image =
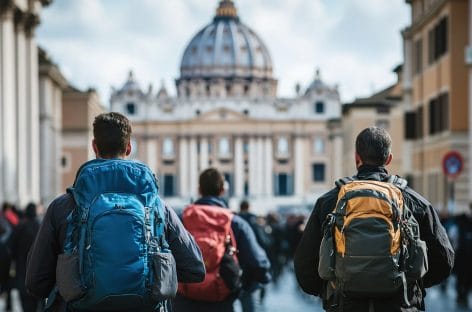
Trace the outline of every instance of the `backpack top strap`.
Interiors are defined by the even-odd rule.
[[[134,161],[115,159],[109,160],[97,159],[85,163],[79,170],[73,186],[67,191],[74,196],[75,201],[80,208],[87,208],[100,193],[123,193],[136,194],[145,206],[154,206],[158,198],[158,188],[156,179],[150,169],[145,165]]]
[[[387,182],[392,184],[398,187],[402,191],[406,189],[408,182],[404,179],[400,177],[397,175],[391,175],[388,179],[388,181]]]
[[[346,177],[339,179],[336,181],[335,182],[336,187],[341,188],[342,186],[354,181],[355,181],[354,177]]]

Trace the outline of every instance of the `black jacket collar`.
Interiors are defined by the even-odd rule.
[[[358,172],[356,176],[357,179],[362,180],[369,180],[384,181],[388,179],[389,175],[387,171],[384,166],[363,165],[358,168]]]

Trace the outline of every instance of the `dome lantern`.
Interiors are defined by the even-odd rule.
[[[221,0],[219,6],[216,11],[216,17],[214,18],[237,18],[237,10],[232,0]]]

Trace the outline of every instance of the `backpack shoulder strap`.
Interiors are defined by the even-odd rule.
[[[388,179],[388,181],[387,182],[392,184],[398,187],[402,191],[406,189],[408,182],[407,184],[407,180],[402,178],[397,175],[391,175]]]
[[[335,182],[336,187],[341,188],[342,186],[354,181],[355,181],[355,176],[349,177],[350,176],[339,179],[336,181]]]

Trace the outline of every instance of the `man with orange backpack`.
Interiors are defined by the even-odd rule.
[[[378,127],[372,127],[363,130],[357,137],[355,159],[358,172],[355,176],[338,180],[335,187],[317,200],[295,254],[294,262],[296,276],[301,287],[305,292],[323,298],[323,309],[332,312],[339,311],[360,312],[375,311],[392,312],[425,310],[424,299],[426,293],[425,288],[438,284],[450,274],[454,263],[454,252],[437,214],[431,204],[407,185],[406,180],[396,176],[389,175],[385,168],[392,160],[390,136],[386,130]]]
[[[184,210],[182,217],[184,226],[194,237],[202,252],[206,270],[205,280],[201,283],[193,284],[180,283],[173,307],[176,312],[184,311],[203,312],[233,312],[233,304],[242,289],[249,289],[258,283],[265,284],[270,281],[270,263],[265,252],[258,243],[255,235],[250,225],[240,217],[230,212],[225,201],[220,197],[224,192],[224,179],[222,175],[217,169],[209,168],[202,172],[199,178],[199,190],[201,198]]]

